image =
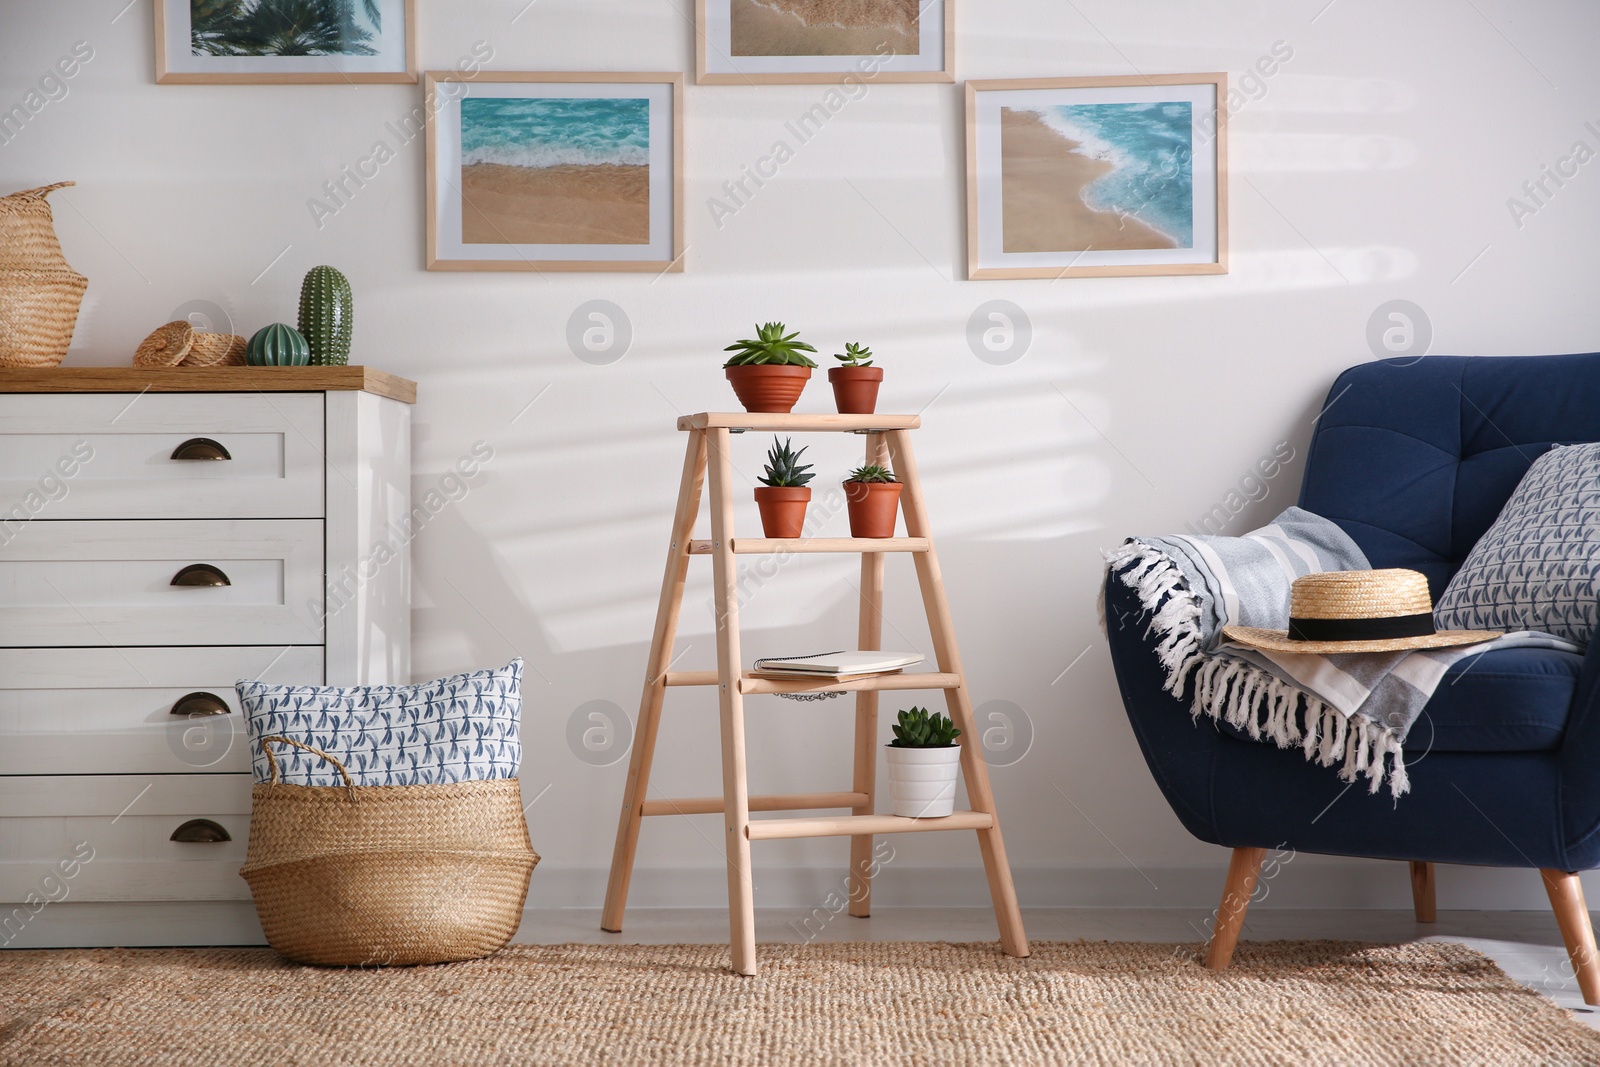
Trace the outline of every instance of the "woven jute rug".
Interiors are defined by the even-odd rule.
[[[1215,975],[1195,963],[1195,946],[1124,943],[1038,943],[1025,961],[1003,957],[994,945],[901,942],[762,946],[761,974],[747,979],[727,972],[725,946],[516,946],[491,959],[430,967],[358,970],[297,967],[267,950],[74,950],[0,953],[0,1062],[7,1064],[347,1065],[352,1064],[928,1064],[1049,1063],[1431,1064],[1600,1063],[1600,1035],[1464,946],[1432,942],[1392,946],[1337,942],[1267,942],[1242,945],[1231,970]]]

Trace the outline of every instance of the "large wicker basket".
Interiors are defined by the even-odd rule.
[[[88,279],[69,268],[54,230],[52,212],[45,198],[50,192],[75,183],[65,182],[0,197],[0,367],[52,367],[58,365],[67,353]]]
[[[249,884],[268,943],[286,957],[306,963],[341,966],[405,965],[474,959],[495,953],[511,939],[519,924],[532,871],[539,858],[528,841],[518,779],[413,786],[354,786],[343,766],[328,754],[283,736],[261,740],[269,762],[270,782],[255,786],[247,860],[240,873]],[[309,751],[333,763],[346,783],[342,788],[281,784],[269,743],[286,743]]]

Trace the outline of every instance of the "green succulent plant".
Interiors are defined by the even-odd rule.
[[[837,354],[834,358],[842,362],[845,367],[871,367],[873,355],[871,349],[855,342],[846,343],[846,350],[844,354]]]
[[[891,747],[914,748],[937,748],[952,747],[961,733],[947,716],[940,714],[930,715],[926,709],[921,707],[898,711],[897,722],[893,728],[895,740],[891,743]]]
[[[848,483],[893,483],[899,481],[889,468],[878,465],[868,465],[856,469],[844,480]]]
[[[787,365],[814,368],[818,365],[803,353],[817,351],[810,344],[797,340],[798,332],[785,333],[786,325],[777,321],[759,325],[756,338],[739,340],[724,350],[737,353],[725,362],[724,367],[760,365]]]
[[[758,480],[763,484],[772,487],[802,487],[812,480],[811,465],[798,463],[806,449],[805,445],[797,451],[791,449],[792,439],[787,439],[780,443],[774,436],[774,446],[767,452],[766,474]]]

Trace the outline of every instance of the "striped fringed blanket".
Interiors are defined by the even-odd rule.
[[[1340,764],[1339,778],[1352,783],[1364,774],[1370,793],[1376,793],[1386,778],[1395,799],[1410,790],[1403,755],[1404,740],[1447,670],[1463,658],[1503,647],[1547,647],[1579,652],[1579,647],[1552,635],[1522,631],[1483,644],[1445,649],[1321,656],[1264,652],[1221,641],[1221,628],[1228,624],[1283,630],[1288,626],[1290,589],[1294,579],[1311,572],[1370,569],[1362,550],[1333,522],[1292,506],[1269,525],[1239,537],[1183,536],[1136,538],[1105,554],[1112,574],[1135,592],[1150,618],[1148,631],[1158,637],[1157,654],[1166,673],[1166,691],[1181,699],[1192,682],[1191,710],[1244,730],[1253,740],[1270,739],[1281,748],[1300,746],[1306,758],[1326,767]]]

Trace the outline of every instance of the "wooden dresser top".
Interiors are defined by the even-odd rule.
[[[86,367],[31,369],[0,368],[0,393],[199,392],[279,392],[364,391],[406,403],[416,403],[416,383],[373,368],[358,366],[309,366],[305,367],[233,367],[187,368]]]

